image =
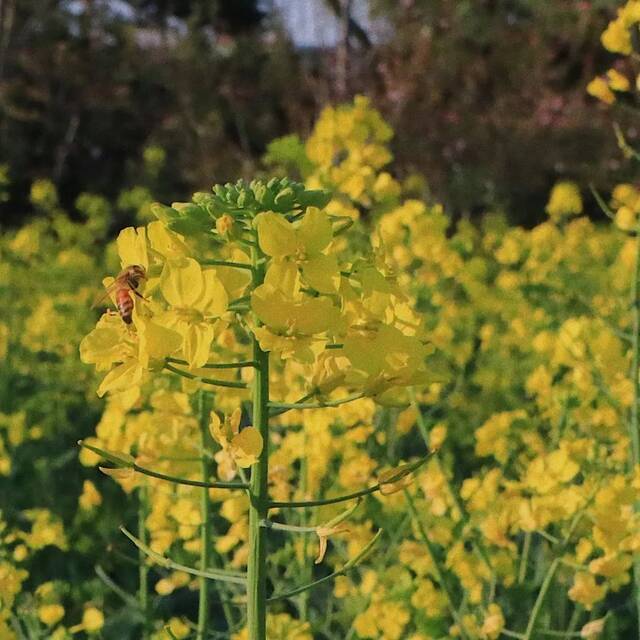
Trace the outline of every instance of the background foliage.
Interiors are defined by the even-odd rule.
[[[595,110],[583,90],[589,79],[609,66],[610,58],[597,41],[616,5],[615,0],[540,2],[532,0],[430,1],[370,2],[370,12],[387,25],[387,37],[372,38],[356,20],[346,39],[338,32],[338,47],[304,48],[295,45],[283,22],[292,8],[278,12],[265,2],[179,1],[76,2],[69,0],[4,0],[0,16],[0,160],[9,164],[12,178],[9,202],[0,209],[3,221],[15,223],[27,213],[29,187],[34,178],[52,178],[66,207],[86,189],[113,198],[124,188],[145,182],[144,148],[159,145],[166,152],[166,163],[160,172],[156,197],[171,201],[216,182],[253,177],[268,141],[290,132],[306,136],[323,105],[359,94],[369,94],[394,130],[395,172],[401,177],[416,171],[427,177],[430,191],[456,215],[496,208],[508,211],[511,219],[530,224],[539,220],[548,190],[559,177],[609,187],[627,171],[617,158],[606,111]],[[305,0],[303,4],[325,6],[328,14],[340,9],[340,1]],[[315,14],[317,32],[330,27]],[[117,222],[131,221],[121,214]]]

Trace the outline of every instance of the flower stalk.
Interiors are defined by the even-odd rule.
[[[140,549],[139,551],[139,579],[138,602],[143,618],[142,638],[145,640],[149,637],[151,621],[148,578],[149,570],[145,555]],[[145,544],[147,543],[147,537],[146,520],[148,513],[148,488],[146,482],[138,488],[138,535],[141,541]]]
[[[266,529],[259,524],[266,519],[269,507],[268,483],[269,433],[269,362],[268,353],[262,350],[257,339],[253,336],[253,360],[256,364],[253,385],[253,425],[261,434],[264,445],[257,462],[252,469],[249,491],[249,549],[247,583],[247,623],[250,640],[266,640],[266,601],[267,577],[266,564],[267,548]],[[262,284],[265,275],[261,252],[258,247],[253,247],[252,254],[254,268],[253,275],[254,288]],[[259,325],[259,320],[255,317],[255,322]]]
[[[210,448],[210,436],[208,427],[211,408],[211,396],[201,389],[198,395],[198,404],[201,451],[201,465],[202,481],[207,483],[212,472],[210,456],[206,454]],[[209,497],[209,491],[208,487],[201,487],[201,530],[200,553],[200,566],[203,571],[210,566],[212,545],[211,536],[211,503]],[[198,616],[196,639],[203,640],[208,636],[209,614],[209,593],[210,585],[208,579],[204,576],[199,577],[199,593]]]

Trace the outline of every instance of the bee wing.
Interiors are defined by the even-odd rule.
[[[117,290],[118,286],[118,280],[113,278],[106,278],[103,280],[103,284],[107,290],[97,296],[91,306],[91,308],[95,308],[101,305],[106,298],[111,296]]]

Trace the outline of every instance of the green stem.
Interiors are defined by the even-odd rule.
[[[149,636],[150,630],[150,607],[148,577],[149,572],[149,568],[145,554],[139,549],[139,588],[138,595],[139,605],[143,618],[142,638],[146,640]],[[146,520],[148,513],[148,488],[145,481],[138,489],[138,535],[143,544],[147,544],[147,537]]]
[[[247,584],[245,574],[225,570],[213,569],[205,570],[193,568],[174,561],[154,551],[123,527],[120,527],[120,531],[140,550],[147,556],[160,566],[184,572],[195,576],[243,585]],[[124,559],[129,560],[127,556],[120,556]]]
[[[201,470],[203,482],[207,482],[212,472],[210,458],[206,454],[210,447],[209,437],[209,419],[211,411],[211,397],[205,392],[200,390],[198,395],[200,436],[201,442]],[[201,528],[200,551],[200,568],[205,571],[210,565],[212,544],[211,539],[211,506],[207,487],[202,487],[201,492]],[[209,616],[209,582],[206,577],[200,575],[199,587],[198,621],[196,635],[196,640],[203,640],[208,636]]]
[[[565,640],[568,640],[575,635],[575,631],[581,616],[583,612],[582,606],[576,605],[573,612],[567,629],[564,635]]]
[[[220,266],[234,268],[244,269],[248,270],[253,271],[253,267],[249,264],[231,261],[208,259],[200,260],[200,264],[210,266]]]
[[[448,492],[453,504],[465,526],[469,523],[469,517],[460,500],[458,494],[452,486],[449,477],[443,468],[437,455],[435,455],[436,462],[441,472],[446,484]],[[429,433],[425,418],[416,397],[414,389],[410,387],[408,392],[412,407],[416,413],[416,419],[421,435],[428,450],[429,450]],[[495,579],[495,573],[487,550],[481,541],[474,538],[472,544],[476,552]]]
[[[640,461],[639,405],[640,399],[640,267],[640,228],[636,234],[635,251],[635,266],[632,287],[632,355],[631,375],[633,390],[633,400],[631,411],[629,427],[631,443],[631,451],[630,470],[632,474]],[[640,556],[635,553],[633,566],[634,584],[634,597],[637,615],[638,637],[640,637]],[[635,513],[640,512],[640,506],[637,502],[633,504]]]
[[[297,400],[293,403],[277,403],[284,406],[284,408],[276,409],[270,409],[269,414],[270,417],[275,417],[289,411],[291,407],[304,403],[314,397],[318,393],[318,389],[314,389],[303,396]],[[276,403],[270,403],[271,408]]]
[[[135,464],[131,467],[137,472],[148,476],[178,484],[206,488],[215,488],[235,490],[236,489],[247,489],[249,485],[247,483],[214,481],[194,480],[165,474],[148,469]]]
[[[249,509],[249,549],[247,583],[247,623],[249,634],[249,640],[266,640],[266,605],[267,573],[266,569],[267,541],[267,530],[260,526],[260,522],[266,519],[269,506],[268,483],[269,435],[269,364],[268,353],[262,350],[257,339],[253,336],[253,359],[256,364],[253,386],[253,425],[262,435],[263,449],[256,464],[253,466],[249,491],[250,502]],[[252,252],[253,270],[253,282],[254,288],[262,284],[264,280],[264,264],[261,260],[262,256],[258,247],[253,247]]]
[[[340,399],[323,401],[315,403],[304,403],[302,402],[290,403],[270,402],[268,406],[273,410],[270,416],[275,416],[290,410],[317,409],[331,407],[336,407],[356,400],[365,397],[365,393],[359,392],[360,393],[355,393]]]
[[[396,481],[392,476],[383,482],[380,482],[370,487],[348,494],[332,498],[304,501],[269,501],[269,508],[302,508],[329,505],[351,500],[365,496],[379,491],[383,486],[391,484]],[[402,473],[403,476],[416,471],[428,460],[429,456],[418,461],[407,466],[411,468],[407,471]]]
[[[180,369],[167,362],[163,365],[165,369],[171,372],[191,380],[196,380],[200,382],[214,386],[243,389],[248,388],[246,383],[238,381],[229,381],[199,376],[189,372]]]
[[[211,369],[232,369],[239,368],[254,367],[256,363],[253,361],[237,361],[239,362],[223,363],[206,363],[200,368]],[[181,359],[171,357],[167,357],[166,361],[170,363],[188,366],[188,362]]]
[[[133,595],[127,592],[111,579],[105,571],[100,565],[96,565],[95,572],[98,578],[110,589],[123,600],[124,603],[130,607],[135,609],[140,607],[140,601],[136,599]]]
[[[468,637],[461,617],[456,606],[453,592],[445,578],[444,571],[441,567],[437,555],[437,551],[433,543],[428,536],[417,511],[413,498],[409,492],[404,488],[404,494],[406,498],[413,520],[417,527],[421,538],[426,546],[433,565],[435,577],[439,583],[445,595],[451,615],[459,630],[460,636],[465,639]]]
[[[518,574],[518,584],[522,584],[525,580],[528,562],[528,558],[531,544],[531,532],[526,532],[524,538],[523,547],[521,552],[521,556]]]
[[[309,483],[308,465],[309,443],[307,428],[304,422],[302,426],[303,432],[303,447],[300,472],[300,489],[303,496],[307,495]],[[309,535],[303,533],[302,546],[302,556],[299,568],[300,579],[301,583],[310,583],[312,580],[312,566],[309,560]],[[309,618],[309,598],[310,592],[306,590],[300,594],[299,605],[299,611],[301,622],[307,622]],[[300,529],[313,531],[314,527],[309,527],[309,523],[311,514],[309,509],[303,508],[300,513]]]
[[[352,559],[347,562],[343,567],[319,579],[286,592],[274,595],[267,600],[267,604],[280,600],[289,598],[302,593],[344,574],[354,568],[368,556],[384,530],[380,529],[361,551]]]
[[[527,627],[523,635],[523,640],[530,640],[535,627],[536,622],[542,608],[546,594],[552,582],[559,563],[559,558],[556,558],[551,564],[546,574],[535,602],[528,621]]]

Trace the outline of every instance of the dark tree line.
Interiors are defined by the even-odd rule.
[[[167,160],[153,187],[159,199],[184,198],[190,191],[240,175],[253,174],[269,140],[293,131],[306,135],[323,104],[361,93],[369,94],[397,132],[394,145],[401,172],[423,172],[434,195],[462,214],[499,206],[510,209],[517,220],[526,221],[540,213],[549,187],[557,177],[608,185],[619,154],[611,140],[608,116],[584,94],[584,86],[595,73],[606,70],[608,61],[599,44],[599,35],[617,3],[612,0],[539,2],[530,0],[370,0],[371,12],[387,23],[388,38],[374,42],[347,0],[316,0],[336,15],[342,32],[334,49],[296,50],[277,15],[257,0],[0,0],[0,162],[9,164],[12,181],[10,199],[1,207],[2,223],[12,224],[28,212],[28,185],[38,176],[54,179],[66,204],[84,190],[115,197],[122,188],[145,181],[142,156],[144,147],[155,144],[165,149]]]

